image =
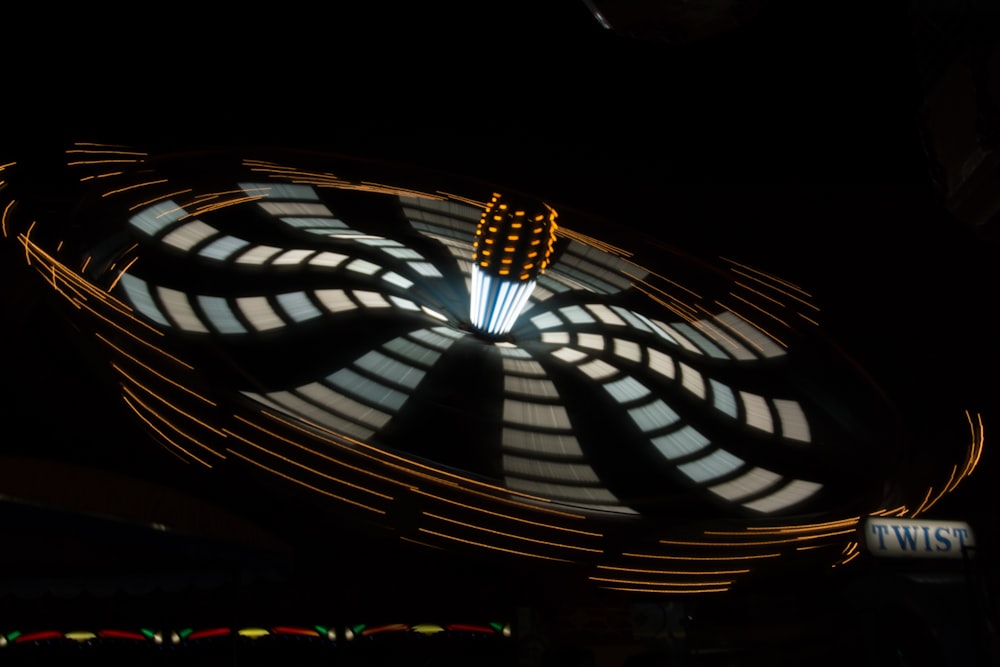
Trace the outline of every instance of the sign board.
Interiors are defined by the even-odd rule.
[[[872,555],[880,557],[926,558],[962,558],[966,547],[975,547],[974,536],[970,526],[966,522],[878,517],[868,517],[863,523],[864,541],[868,550]]]

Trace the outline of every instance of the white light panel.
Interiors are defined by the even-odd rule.
[[[524,396],[539,398],[557,398],[559,395],[555,386],[550,380],[542,378],[532,378],[513,375],[504,375],[504,392],[510,394],[518,394]]]
[[[199,220],[194,220],[181,225],[164,236],[162,240],[163,243],[179,249],[186,252],[196,245],[218,233],[217,229]]]
[[[653,348],[647,348],[647,356],[648,354],[647,364],[650,369],[670,379],[674,379],[676,371],[675,364],[673,358]]]
[[[603,324],[610,326],[624,326],[625,322],[610,308],[602,304],[590,304],[585,307],[597,319]]]
[[[167,200],[152,205],[141,210],[129,219],[130,224],[150,236],[155,236],[188,214],[186,211],[171,200]]]
[[[413,391],[425,376],[426,371],[409,364],[388,356],[379,351],[372,350],[355,361],[356,366],[375,376]]]
[[[330,218],[335,217],[331,211],[322,203],[292,202],[278,202],[260,201],[259,206],[270,214],[276,217],[326,217]]]
[[[278,294],[276,298],[279,305],[282,309],[290,318],[296,322],[304,322],[321,316],[321,312],[313,303],[306,293],[302,292]]]
[[[605,383],[603,387],[617,403],[626,403],[638,400],[646,397],[650,395],[650,390],[631,376],[627,376],[618,380]]]
[[[343,368],[327,377],[326,381],[346,395],[350,394],[369,404],[393,413],[398,412],[405,403],[409,395],[371,378],[362,375],[349,368]]]
[[[282,253],[272,261],[272,265],[293,265],[302,264],[316,251],[304,249],[290,249]]]
[[[776,410],[781,426],[781,435],[786,438],[804,442],[811,442],[811,435],[808,420],[801,406],[797,401],[784,399],[774,399],[773,404]]]
[[[681,382],[682,386],[696,396],[702,399],[706,398],[706,390],[703,376],[698,371],[684,363],[679,363],[681,371]]]
[[[241,323],[233,312],[227,300],[222,297],[199,295],[197,299],[198,304],[207,317],[209,325],[217,332],[221,334],[242,334],[247,332],[246,327]]]
[[[589,465],[580,463],[564,462],[558,462],[541,459],[521,457],[503,453],[502,462],[505,473],[519,476],[538,477],[557,482],[567,482],[593,484],[601,482]]]
[[[687,456],[699,452],[709,445],[710,441],[701,433],[688,424],[675,431],[661,436],[654,437],[651,441],[660,453],[669,460]]]
[[[649,403],[627,410],[630,416],[642,432],[646,433],[658,430],[675,424],[679,419],[679,415],[662,400],[657,399]]]
[[[350,299],[346,292],[340,289],[325,289],[321,290],[317,290],[313,293],[316,297],[329,312],[333,313],[353,310],[358,307],[356,303]]]
[[[124,273],[121,277],[119,284],[124,290],[128,300],[141,314],[163,326],[170,327],[170,323],[159,309],[150,293],[148,283],[128,273]]]
[[[742,459],[722,449],[716,449],[705,457],[683,464],[678,465],[678,470],[696,483],[701,483],[731,474],[740,468],[745,463]]]
[[[254,297],[241,297],[236,299],[236,303],[240,312],[256,331],[266,331],[284,327],[285,323],[275,311],[265,297],[258,296]]]
[[[738,418],[738,407],[735,396],[731,388],[715,379],[711,379],[710,384],[712,391],[713,399],[713,403],[716,409],[733,418]]]
[[[822,484],[801,480],[794,480],[780,490],[771,495],[743,504],[749,509],[765,513],[771,513],[782,510],[802,502],[814,495],[822,488]]]
[[[313,401],[325,409],[370,428],[377,430],[383,427],[392,416],[333,390],[325,384],[315,382],[298,387],[296,392]]]
[[[176,323],[177,327],[184,331],[199,333],[207,333],[208,329],[194,310],[186,293],[161,286],[157,288],[157,295],[168,317]]]
[[[224,261],[250,245],[249,241],[237,237],[226,235],[209,243],[200,250],[198,254],[203,257],[215,260]]]
[[[772,414],[765,399],[761,396],[741,390],[739,394],[744,407],[746,423],[750,426],[770,433],[774,433],[774,426]]]
[[[261,265],[265,263],[272,257],[281,252],[280,248],[269,246],[256,246],[240,254],[236,261],[240,264],[244,264]]]
[[[567,414],[562,406],[508,399],[504,401],[503,410],[503,421],[509,424],[518,425],[528,425],[551,429],[570,430],[571,424]]]
[[[534,430],[530,430],[508,427],[504,427],[502,433],[502,445],[506,448],[546,456],[583,457],[583,453],[576,438],[572,434],[546,433]]]
[[[735,502],[742,498],[757,494],[774,485],[782,480],[782,476],[771,471],[759,467],[755,467],[736,478],[721,484],[709,487],[710,491],[727,500]]]

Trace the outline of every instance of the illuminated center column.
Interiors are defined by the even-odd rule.
[[[509,333],[536,284],[537,278],[550,262],[555,238],[557,213],[553,208],[542,202],[544,209],[528,215],[524,209],[516,208],[501,200],[501,195],[495,193],[484,210],[477,228],[474,244],[471,297],[471,323],[474,331],[491,338],[501,338]]]

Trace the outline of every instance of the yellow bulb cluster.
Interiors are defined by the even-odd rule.
[[[475,235],[473,259],[482,271],[495,276],[511,280],[524,281],[533,279],[542,273],[551,260],[555,240],[557,212],[549,205],[541,203],[542,208],[529,215],[525,208],[514,207],[502,200],[502,196],[495,192],[482,213]]]

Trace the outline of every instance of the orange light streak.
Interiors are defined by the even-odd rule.
[[[691,289],[663,275],[650,270],[648,268],[636,265],[640,269],[644,272],[657,278],[672,286],[677,288],[688,294],[693,298],[697,300],[701,300],[704,297]],[[648,279],[642,279],[638,281],[653,287],[648,281]],[[663,292],[663,290],[656,287],[657,291]],[[630,274],[625,273],[631,277],[635,277]]]
[[[53,275],[58,273],[66,287],[72,287],[77,293],[84,292],[102,300],[106,299],[105,292],[93,285],[39,246],[29,239],[27,234],[18,235],[18,240],[24,245],[27,259],[26,263],[30,266],[32,257],[52,271]],[[49,282],[47,275],[45,280]],[[53,282],[53,287],[57,288]]]
[[[636,568],[632,568],[604,565],[598,565],[597,568],[617,571],[650,574],[681,575],[689,575],[693,576],[704,575],[716,576],[730,574],[745,574],[752,571],[748,568],[744,569],[724,570],[707,570],[703,571],[693,570],[655,570]]]
[[[758,305],[753,303],[747,299],[731,291],[729,295],[746,304],[763,314],[773,319],[787,328],[791,328],[785,321]]]
[[[138,209],[147,207],[159,202],[192,192],[192,188],[185,188],[185,189],[163,194],[151,199],[140,202],[129,207],[128,210],[131,211]]]
[[[720,302],[716,301],[719,306],[745,322],[754,329],[766,335],[775,342],[787,349],[788,345],[780,339],[772,334],[761,326]],[[740,332],[729,327],[726,327],[742,340],[746,341],[748,345],[760,349],[759,345],[743,336]],[[788,325],[779,319],[778,321],[788,327]],[[753,304],[748,304],[756,308]]]
[[[503,537],[507,537],[512,539],[561,548],[582,551],[592,553],[602,553],[603,550],[548,541],[505,532],[476,525],[424,511],[423,510],[422,515],[464,527],[484,532]]]
[[[345,497],[340,496],[273,469],[234,450],[227,448],[227,451],[237,457],[270,473],[306,488],[320,494],[365,510],[384,515],[385,511]]]
[[[102,164],[129,163],[139,163],[143,160],[129,159],[109,159],[93,160],[84,160],[67,162],[67,166],[79,166],[86,165],[86,166]]]
[[[79,143],[74,145],[105,146],[112,150],[80,149],[67,149],[65,154],[105,154],[128,155],[140,157],[146,157],[148,154],[144,152],[132,150],[121,150],[122,146],[118,146],[102,144]]]
[[[23,238],[23,244],[25,248],[25,254],[26,262],[29,266],[31,264],[30,257],[28,251],[29,245],[36,247],[34,242],[30,241],[30,235],[35,226],[37,221],[32,221],[28,229],[21,238]]]
[[[33,267],[53,289],[57,293],[71,303],[75,308],[79,309],[83,306],[79,301],[61,288],[60,285],[64,285],[67,287],[72,287],[67,281],[59,281],[55,265],[49,265],[48,268],[51,275],[46,274],[41,266],[37,267]],[[78,298],[83,296],[78,291],[74,290]]]
[[[106,306],[119,315],[128,319],[131,323],[143,327],[147,332],[162,336],[166,335],[134,317],[129,308],[120,302],[102,292],[94,293],[90,291],[97,289],[89,283],[80,281],[79,285],[88,287],[88,292],[94,294],[102,304]],[[149,342],[144,340],[127,328],[115,322],[89,305],[85,298],[78,306],[87,311],[96,318],[102,321],[139,342],[148,346],[162,355],[190,369],[193,367],[177,358],[155,347]]]
[[[90,295],[102,299],[104,294],[98,291],[88,282],[84,280],[59,262],[42,253],[35,245],[23,237],[18,237],[26,244],[26,252],[35,259],[38,266],[34,267],[45,282],[50,284],[54,291],[71,303],[74,307],[91,309],[85,306],[86,296]],[[33,265],[29,260],[28,265]]]
[[[533,497],[510,490],[503,489],[503,495],[494,495],[486,492],[460,486],[456,486],[459,490],[471,495],[491,500],[499,504],[511,506],[521,509],[531,510],[539,513],[577,520],[587,520],[586,515],[559,510],[549,507],[526,503],[506,496],[513,495],[533,500]],[[472,484],[481,484],[475,480],[467,480]],[[542,499],[547,505],[550,501]]]
[[[413,196],[421,196],[440,200],[441,197],[424,191],[396,186],[391,186],[379,183],[366,181],[361,181],[361,185],[366,187],[377,188],[374,192],[384,192],[390,194],[405,194]]]
[[[702,320],[692,320],[690,323],[692,327],[696,328],[709,338],[724,347],[728,347],[734,350],[739,348],[739,343],[731,336],[721,329],[721,322],[717,325],[710,325]],[[717,314],[711,312],[706,308],[700,305],[696,304],[696,308],[706,314],[714,320]]]
[[[316,432],[305,429],[301,424],[289,421],[281,416],[261,409],[261,414],[289,427],[313,437],[323,437],[325,442],[372,461],[409,475],[429,480],[436,484],[444,484],[450,488],[460,490],[471,495],[491,500],[497,503],[570,519],[587,519],[586,515],[572,513],[541,506],[527,504],[509,497],[513,495],[549,503],[547,499],[531,496],[442,471],[442,473],[459,479],[459,481],[448,480],[421,473],[409,467],[388,462],[382,457],[387,456],[405,461],[409,459],[390,454],[368,444],[345,435],[335,433],[317,424],[307,422]],[[462,486],[460,482],[481,486],[499,493],[494,494]],[[411,487],[414,492],[423,493],[418,487]],[[396,484],[406,484],[401,481],[389,480]],[[346,445],[338,439],[342,439],[350,443]],[[432,470],[430,466],[420,466]]]
[[[484,208],[487,202],[475,200],[470,198],[455,194],[442,191],[436,191],[441,196],[431,195],[428,193],[423,193],[433,200],[443,199],[451,200],[466,204],[476,208]]]
[[[957,485],[961,478],[971,475],[977,466],[983,453],[985,437],[983,424],[981,415],[977,413],[976,418],[978,424],[973,423],[972,416],[967,410],[965,413],[970,427],[970,435],[972,441],[967,459],[965,468],[961,476],[955,483],[951,490]]]
[[[700,587],[705,586],[732,586],[733,580],[695,582],[673,582],[675,581],[662,582],[643,580],[634,580],[607,578],[591,576],[587,579],[596,582],[635,585],[656,586]]]
[[[220,436],[225,436],[224,432],[195,417],[187,412],[179,408],[125,372],[121,367],[114,363],[110,365],[123,376],[129,380],[136,386],[141,388],[150,395],[169,407],[179,414],[184,416],[208,430]]]
[[[871,516],[884,516],[888,515],[905,516],[909,511],[908,507],[904,505],[895,508],[878,510],[870,513]]]
[[[583,244],[615,255],[624,258],[630,257],[634,254],[625,249],[611,244],[596,238],[575,231],[561,226],[556,231],[557,236],[573,239]]]
[[[171,455],[186,465],[190,465],[192,461],[180,455],[175,449],[167,446],[157,438],[149,438],[154,442]],[[123,395],[122,399],[125,404],[136,413],[136,415],[140,420],[145,421],[133,405],[130,404],[127,398]],[[193,458],[196,458],[188,452],[171,441],[170,444],[179,449]],[[170,441],[165,435],[161,434],[161,438]],[[150,429],[156,429],[152,425],[146,422]]]
[[[301,419],[319,432],[335,438],[342,438],[357,447],[373,453],[367,457],[385,466],[440,484],[445,484],[473,494],[477,494],[497,501],[521,506],[525,505],[502,496],[513,495],[526,499],[548,504],[551,500],[541,497],[534,496],[466,477],[458,474],[436,469],[431,466],[396,455],[345,435],[336,433],[318,424]],[[301,425],[287,420],[262,408],[261,413],[298,430],[308,433]],[[528,506],[542,512],[547,512],[570,518],[586,519],[586,515],[570,513],[552,509]],[[462,486],[463,483],[481,487],[502,495],[501,497],[491,495],[482,491],[478,491]],[[342,443],[332,440],[331,444],[343,447]],[[359,455],[363,454],[358,451],[350,450]],[[403,463],[393,463],[389,460],[399,461]],[[419,470],[429,471],[424,473]]]
[[[450,504],[470,510],[485,513],[495,517],[523,523],[543,528],[568,532],[585,536],[597,538],[602,538],[604,534],[585,531],[552,524],[548,524],[535,521],[486,509],[484,507],[462,503],[456,500],[436,495],[420,489],[413,489],[414,492],[428,497],[438,501]],[[519,504],[522,508],[525,505]]]
[[[135,257],[124,267],[120,270],[108,288],[108,292],[111,292],[117,285],[121,279],[125,274],[138,259],[138,257]]]
[[[782,539],[747,542],[706,542],[688,541],[658,540],[662,544],[677,546],[732,546],[753,547],[765,545],[784,544],[789,544],[808,540],[825,539],[838,535],[852,533],[854,528],[846,530],[814,535],[803,535]]]
[[[720,255],[720,259],[726,262],[742,268],[747,271],[764,277],[777,283],[811,298],[813,296],[798,286],[777,276],[725,257]]]
[[[678,301],[676,305],[667,301],[648,290],[642,288],[641,284],[635,284],[636,289],[646,295],[656,303],[666,308],[683,320],[689,322],[693,321],[693,312],[689,314],[677,309],[683,307],[693,311],[694,309]]]
[[[607,590],[613,590],[637,593],[647,593],[668,594],[672,595],[683,594],[719,593],[728,591],[730,588],[706,589],[691,590],[683,589],[665,589],[667,590],[639,588],[622,587],[600,586]]]
[[[169,182],[168,179],[162,179],[137,183],[113,190],[107,191],[101,195],[102,198],[111,196],[131,190]]]
[[[767,534],[779,534],[787,532],[802,532],[820,530],[824,530],[828,528],[836,528],[856,525],[860,520],[861,516],[857,516],[825,522],[810,524],[762,527],[748,526],[745,531]],[[705,531],[705,534],[732,535],[744,534],[743,532],[737,531]]]
[[[445,479],[417,469],[424,468],[433,472],[432,467],[413,462],[413,467],[402,464],[392,462],[376,455],[378,453],[390,458],[397,458],[403,461],[409,461],[403,457],[397,457],[343,434],[337,433],[326,428],[321,425],[301,417],[296,418],[318,433],[311,433],[305,430],[301,426],[269,412],[265,409],[261,409],[261,413],[289,426],[311,435],[323,432],[332,438],[342,438],[351,444],[347,445],[334,439],[327,441],[332,445],[394,470],[400,471],[423,480],[439,484],[444,484],[454,488],[459,488],[459,482]]]
[[[85,182],[90,180],[94,180],[108,178],[121,175],[126,172],[120,171],[113,171],[111,172],[106,172],[98,174],[93,174],[88,176],[84,176],[80,178],[80,182]]]
[[[186,438],[195,444],[221,459],[226,458],[210,446],[204,444],[176,425],[172,420],[168,419],[140,398],[137,394],[122,383],[122,389],[149,413],[154,416],[178,434]],[[167,401],[144,386],[135,382],[133,378],[129,377],[125,373],[121,374],[138,387],[167,407],[187,417],[192,418]],[[194,421],[212,431],[224,436],[225,435],[195,419]],[[158,430],[161,435],[166,435]]]
[[[32,253],[40,265],[35,269],[54,290],[78,308],[82,307],[81,301],[86,301],[86,295],[90,290],[90,284],[79,278],[65,267],[57,262],[49,262],[47,265],[37,253]],[[48,268],[48,274],[42,269]]]
[[[281,460],[291,465],[316,475],[325,479],[354,489],[362,492],[371,494],[385,500],[394,500],[393,496],[378,492],[360,485],[336,477],[279,454],[256,443],[226,428],[226,432],[233,437],[264,453]]]
[[[818,321],[811,318],[800,312],[796,312],[797,315],[808,322],[818,327],[820,325]]]
[[[186,219],[228,207],[253,202],[258,201],[262,198],[258,196],[251,196],[247,197],[240,197],[213,203],[200,203],[190,202],[184,206],[190,209],[181,219]]]
[[[425,541],[420,540],[405,536],[399,536],[399,539],[402,541],[417,545],[421,547],[433,549],[440,551],[447,551],[444,547]]]
[[[379,474],[369,469],[353,465],[342,460],[312,449],[300,443],[267,429],[260,425],[252,422],[238,414],[233,414],[234,418],[257,430],[278,440],[334,464],[339,465],[352,471],[398,486],[410,487],[407,483]],[[347,448],[339,443],[331,443],[342,448]]]
[[[175,387],[204,402],[211,406],[216,407],[216,403],[186,387],[169,377],[161,373],[123,350],[99,334],[95,334],[98,338],[117,351],[123,356],[162,380]]]
[[[730,269],[733,273],[761,283],[763,285],[783,295],[795,300],[809,308],[818,312],[821,310],[818,306],[792,293],[779,288],[774,285],[766,283],[755,276],[735,269]],[[795,289],[799,288],[791,286]]]
[[[933,487],[928,487],[924,498],[920,505],[912,512],[912,516],[915,517],[919,516],[925,510],[930,507],[929,502],[931,495],[933,492]],[[954,473],[954,466],[953,468],[953,475]]]
[[[622,556],[640,558],[689,561],[732,561],[751,560],[781,557],[781,553],[756,554],[752,555],[732,556],[685,556],[658,554],[622,553]]]
[[[134,411],[136,415],[164,440],[196,461],[209,468],[212,468],[211,464],[203,460],[175,442],[159,429],[136,408],[128,399],[128,397],[123,395],[123,401]]]
[[[771,297],[756,289],[737,280],[734,280],[734,285],[741,287],[758,296],[771,302],[781,308],[787,308],[788,306],[775,298]]]
[[[839,565],[845,565],[849,563],[860,556],[860,552],[858,551],[852,553],[844,559],[840,561]]]
[[[12,212],[16,206],[16,200],[10,200],[3,210],[2,216],[0,216],[0,228],[4,237],[8,236],[7,224]]]
[[[157,347],[151,342],[145,340],[129,329],[114,322],[100,313],[84,304],[84,308],[91,312],[94,316],[104,321],[111,326],[131,338],[136,342],[140,343],[167,359],[176,363],[188,370],[193,370],[193,366]],[[133,323],[141,325],[148,329],[147,333],[153,333],[160,336],[166,335],[161,332],[150,328],[145,322],[138,321],[129,313],[119,313],[130,319]],[[94,335],[101,339],[99,334]],[[113,301],[115,303],[121,303]]]
[[[445,539],[475,546],[512,554],[541,559],[569,563],[575,562],[570,560],[515,550],[496,546],[464,539],[420,527],[419,531]]]

